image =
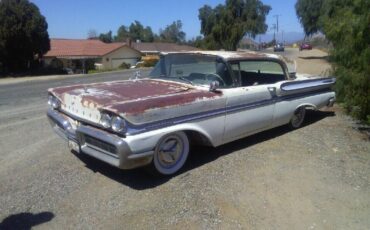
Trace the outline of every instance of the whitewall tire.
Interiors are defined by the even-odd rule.
[[[166,175],[170,175],[174,174],[180,170],[183,166],[188,158],[189,152],[189,140],[187,136],[184,132],[176,132],[164,136],[158,142],[154,152],[153,163],[152,162],[153,167],[158,174]]]

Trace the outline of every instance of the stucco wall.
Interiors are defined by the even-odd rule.
[[[105,69],[112,69],[117,68],[124,62],[125,62],[131,65],[135,65],[137,61],[141,58],[141,54],[137,51],[128,47],[125,46],[118,49],[113,52],[106,55],[102,57],[102,63]]]

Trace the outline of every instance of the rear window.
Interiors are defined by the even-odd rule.
[[[268,61],[241,61],[240,64],[240,70],[242,71],[259,73],[263,73],[284,74],[284,72],[280,64],[276,62]]]

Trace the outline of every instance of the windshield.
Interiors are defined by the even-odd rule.
[[[202,55],[196,54],[167,54],[169,55],[162,56],[150,74],[150,78],[157,78],[170,80],[179,81],[195,85],[208,85],[214,81],[218,81],[220,86],[225,87],[230,86],[232,82],[228,69],[225,63],[217,57],[213,56]]]

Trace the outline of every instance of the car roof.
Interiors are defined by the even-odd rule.
[[[195,54],[204,55],[217,56],[222,58],[226,60],[245,59],[275,59],[282,60],[282,57],[278,55],[274,54],[256,52],[252,51],[184,51],[182,52],[162,52],[161,55],[176,54]]]

